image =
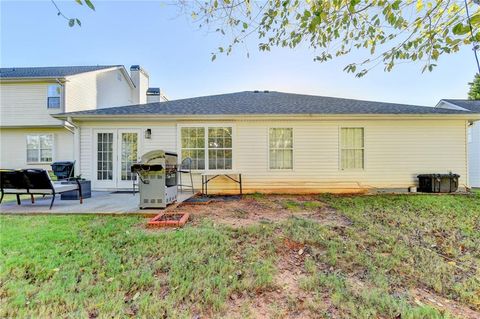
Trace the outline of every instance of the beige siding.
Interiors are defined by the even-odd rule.
[[[110,70],[108,71],[97,73],[97,92],[99,92],[97,100],[97,108],[102,108],[118,106],[129,105],[133,104],[133,98],[134,90],[129,84],[127,80],[119,69]],[[145,91],[143,95],[147,95]]]
[[[87,73],[79,74],[74,76],[68,77],[68,80],[65,86],[65,96],[66,112],[71,112],[97,108],[97,85],[96,80],[97,72],[89,72]]]
[[[132,104],[132,98],[133,90],[128,81],[119,69],[109,69],[75,75],[68,78],[66,86],[66,111],[69,112],[93,109],[128,105]]]
[[[39,125],[45,126],[52,125],[56,125],[60,126],[62,122],[51,117],[50,114],[62,112],[62,109],[47,109],[48,84],[55,84],[55,82],[48,83],[46,82],[20,83],[0,83],[0,126],[16,126]]]
[[[300,121],[249,121],[231,122],[234,128],[234,169],[243,173],[244,188],[246,192],[291,192],[295,193],[316,192],[341,192],[356,191],[372,188],[405,188],[416,184],[416,175],[422,173],[447,173],[451,171],[461,175],[460,185],[466,184],[465,122],[461,120],[402,120],[322,121],[318,120]],[[177,144],[177,124],[184,125],[188,123],[174,122],[140,122],[113,123],[92,123],[82,126],[82,175],[91,174],[93,153],[91,130],[95,128],[141,128],[142,153],[153,149],[178,150]],[[365,127],[365,170],[339,170],[339,131],[341,127]],[[294,131],[294,170],[269,170],[268,165],[268,127],[292,127]],[[235,192],[235,185],[220,181],[212,184],[210,189],[219,192]],[[148,128],[152,129],[152,140],[143,139],[143,131]],[[199,178],[197,174],[196,182],[199,189]],[[220,122],[210,122],[215,125]]]
[[[9,82],[5,81],[0,84],[0,127],[2,127],[1,146],[1,167],[13,167],[17,168],[26,167],[26,154],[25,135],[30,132],[45,132],[49,130],[55,133],[56,154],[54,154],[54,160],[73,160],[73,135],[63,128],[63,122],[53,118],[51,114],[117,106],[128,105],[132,103],[133,90],[124,74],[117,68],[84,73],[67,77],[64,84],[64,90],[62,98],[62,107],[58,109],[47,109],[47,103],[48,85],[57,83],[55,79],[38,82]],[[85,150],[92,146],[84,143],[82,146]],[[47,129],[41,127],[55,127],[60,127],[56,129]],[[13,127],[25,127],[22,129],[13,129]],[[48,168],[49,165],[39,165]],[[91,149],[86,152],[92,154]],[[90,177],[90,171],[86,175]],[[28,167],[33,167],[29,163]]]
[[[54,135],[53,161],[58,161],[73,160],[73,134],[65,129],[49,129],[35,128],[25,129],[2,128],[0,131],[0,168],[8,168],[12,169],[21,168],[38,168],[51,169],[50,164],[27,164],[26,159],[26,136],[29,134],[41,134],[50,133]]]

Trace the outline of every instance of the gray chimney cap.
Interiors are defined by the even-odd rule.
[[[156,88],[150,87],[152,88],[148,88],[146,94],[149,95],[160,95],[160,88]]]

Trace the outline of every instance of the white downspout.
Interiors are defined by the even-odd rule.
[[[76,176],[80,175],[80,157],[81,149],[80,144],[81,128],[73,122],[72,118],[68,116],[67,121],[73,126],[74,142],[74,156],[75,164],[74,168]]]

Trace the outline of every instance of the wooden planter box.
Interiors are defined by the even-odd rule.
[[[149,221],[147,224],[148,229],[149,228],[174,227],[183,227],[187,221],[189,217],[189,213],[160,213]]]

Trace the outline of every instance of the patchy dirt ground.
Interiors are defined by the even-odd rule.
[[[205,218],[210,218],[216,223],[225,224],[234,227],[240,227],[247,226],[258,223],[266,223],[282,221],[294,216],[311,219],[315,220],[322,223],[334,226],[345,225],[349,224],[349,220],[336,212],[336,211],[320,201],[314,196],[301,196],[273,195],[266,198],[261,197],[259,198],[246,197],[238,200],[230,201],[213,201],[207,204],[180,204],[168,212],[186,212],[190,213],[191,222],[196,223]]]
[[[345,314],[332,303],[332,296],[327,293],[318,292],[314,295],[301,288],[301,283],[308,275],[305,263],[306,259],[314,259],[318,261],[318,249],[302,243],[296,242],[284,237],[282,242],[278,245],[276,253],[278,257],[275,267],[276,271],[271,289],[253,292],[237,292],[231,295],[227,303],[225,315],[229,318],[318,318],[320,313],[328,314],[328,318],[342,318]],[[263,197],[247,196],[239,200],[213,201],[207,204],[182,204],[171,208],[168,212],[190,212],[190,224],[199,225],[203,219],[208,218],[216,223],[236,228],[263,223],[274,223],[283,221],[293,216],[312,220],[342,234],[353,224],[346,216],[319,200],[317,195],[271,195]],[[412,304],[427,305],[459,318],[480,318],[480,313],[469,308],[461,303],[445,298],[425,289],[413,288],[408,291],[404,290],[397,292],[402,295],[407,295]],[[359,295],[372,287],[355,273],[346,272],[346,280],[353,295]],[[315,265],[326,273],[335,272],[334,268],[320,261]],[[359,247],[366,249],[362,244],[358,243]]]

